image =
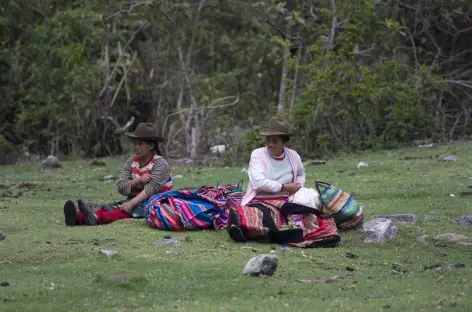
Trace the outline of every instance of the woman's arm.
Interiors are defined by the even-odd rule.
[[[141,203],[142,202],[146,200],[150,197],[147,193],[146,190],[143,190],[136,196],[132,198],[129,202],[130,206],[131,209],[135,207]]]
[[[135,207],[159,192],[164,184],[168,181],[171,173],[170,168],[167,162],[164,158],[160,157],[156,161],[156,162],[153,166],[151,173],[151,178],[150,182],[145,185],[143,190],[136,196],[129,201],[129,210]]]
[[[151,181],[144,186],[144,190],[149,197],[159,193],[164,185],[166,183],[167,183],[171,174],[170,168],[167,162],[163,157],[159,157],[156,162],[153,166],[151,174]]]
[[[251,158],[249,163],[248,172],[249,179],[254,188],[256,192],[264,192],[275,193],[280,192],[282,188],[282,184],[276,181],[268,179],[266,175],[265,168],[263,161],[260,156],[258,156],[254,150],[251,154]]]
[[[298,169],[298,170],[296,174],[295,182],[296,184],[300,184],[303,188],[304,186],[306,181],[306,177],[305,170],[304,166],[301,160],[301,158],[297,153]]]
[[[133,161],[133,157],[130,157],[125,163],[122,168],[122,169],[119,180],[118,179],[117,186],[118,192],[123,195],[126,196],[135,195],[131,193],[132,187],[133,187],[139,184],[140,180],[136,179],[132,179],[131,172],[131,166]]]

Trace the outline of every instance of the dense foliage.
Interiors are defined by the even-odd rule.
[[[77,154],[100,156],[122,153],[124,147],[123,132],[132,129],[139,121],[151,121],[157,123],[168,142],[165,147],[168,154],[197,157],[212,144],[229,144],[232,148],[227,158],[236,163],[262,140],[255,133],[273,114],[281,114],[291,120],[299,135],[294,144],[304,156],[341,151],[350,152],[363,149],[390,148],[417,140],[431,139],[437,141],[467,138],[471,133],[472,65],[472,5],[470,0],[381,0],[239,1],[231,0],[169,1],[3,0],[0,7],[0,153]]]

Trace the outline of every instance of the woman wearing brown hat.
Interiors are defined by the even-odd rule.
[[[290,138],[293,134],[290,125],[287,121],[277,117],[273,117],[269,122],[267,130],[260,134],[266,136],[266,146],[255,150],[251,154],[248,170],[249,182],[246,193],[242,200],[240,208],[237,212],[239,216],[235,215],[235,210],[231,209],[228,227],[229,234],[235,241],[247,241],[246,236],[250,237],[259,236],[264,229],[258,229],[255,224],[250,225],[251,221],[246,222],[241,222],[241,220],[246,221],[253,217],[255,223],[258,218],[258,214],[262,213],[260,209],[249,207],[251,204],[255,204],[260,202],[283,201],[288,201],[290,197],[298,191],[305,183],[305,170],[299,154],[286,146]]]
[[[80,225],[97,225],[110,223],[122,219],[134,217],[135,218],[140,218],[144,217],[144,207],[148,199],[155,194],[172,190],[171,170],[167,162],[160,154],[158,143],[164,141],[161,137],[157,135],[157,129],[153,124],[147,123],[139,123],[134,132],[125,134],[135,142],[135,151],[136,155],[129,158],[124,165],[117,186],[118,192],[128,199],[106,205],[95,211],[82,200],[78,199],[78,212],[73,201],[69,200],[65,203],[64,208],[65,223],[69,226]]]
[[[246,193],[241,202],[227,201],[227,206],[229,213],[227,228],[230,237],[237,242],[244,242],[248,240],[268,241],[272,243],[285,244],[298,247],[335,247],[340,240],[334,220],[328,218],[317,209],[297,203],[294,196],[305,184],[305,171],[300,157],[297,152],[286,147],[292,132],[289,123],[282,119],[274,117],[269,122],[267,131],[260,133],[266,137],[266,146],[255,150],[251,154],[248,171],[249,183]]]

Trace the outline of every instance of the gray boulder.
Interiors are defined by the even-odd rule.
[[[43,169],[61,168],[61,165],[59,161],[55,156],[49,155],[48,157],[41,162],[40,167]]]
[[[451,221],[452,224],[460,226],[471,226],[472,224],[472,215],[462,215],[464,216],[459,216],[455,218]]]
[[[372,220],[363,224],[362,229],[364,236],[363,241],[366,243],[370,243],[383,242],[389,239],[396,237],[398,234],[398,228],[392,220],[385,218],[376,218]]]
[[[243,275],[260,276],[272,276],[275,272],[277,268],[278,264],[278,257],[274,255],[270,254],[263,254],[250,259],[243,270]]]

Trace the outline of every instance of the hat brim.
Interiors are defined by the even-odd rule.
[[[146,137],[136,135],[134,132],[128,132],[124,134],[131,139],[152,140],[150,141],[160,142],[164,142],[165,140],[161,137],[156,136]]]
[[[266,132],[260,132],[260,135],[267,136],[279,135],[282,136],[292,136],[294,135],[289,133],[283,132],[278,132],[268,131]]]

